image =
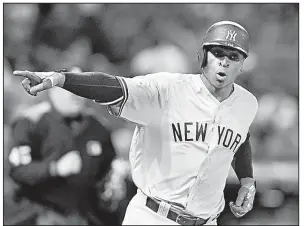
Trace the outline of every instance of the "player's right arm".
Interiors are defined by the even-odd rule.
[[[167,93],[166,85],[168,76],[164,76],[164,73],[154,74],[143,76],[139,76],[132,78],[125,78],[108,74],[101,72],[39,72],[15,71],[14,74],[26,77],[22,84],[24,88],[29,94],[34,95],[41,91],[57,86],[61,87],[79,96],[91,99],[102,104],[110,106],[109,108],[114,115],[122,117],[134,122],[145,125],[151,120],[151,117],[157,117],[158,110],[165,104]],[[116,108],[112,106],[119,106]]]
[[[122,81],[124,94],[123,98],[120,104],[116,105],[108,105],[109,112],[113,115],[121,117],[137,123],[142,125],[146,125],[150,123],[155,123],[160,122],[162,114],[161,113],[166,107],[168,102],[169,88],[168,84],[174,76],[173,74],[164,73],[160,73],[148,74],[144,76],[137,76],[133,78],[129,78],[117,77]]]
[[[121,81],[115,76],[111,75],[101,72],[62,72],[64,71],[56,72],[55,71],[49,72],[41,72],[19,71],[14,71],[14,75],[26,77],[22,82],[23,88],[31,95],[36,95],[40,92],[51,88],[57,86],[65,89],[75,94],[86,98],[95,100],[98,102],[105,104],[116,104],[122,100],[124,95],[123,90],[124,84],[121,84]]]

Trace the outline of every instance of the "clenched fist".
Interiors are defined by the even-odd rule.
[[[26,92],[30,94],[31,95],[36,96],[38,92],[49,89],[55,86],[57,86],[62,87],[65,81],[65,76],[63,72],[66,70],[60,70],[62,71],[41,72],[21,71],[14,71],[13,74],[17,76],[21,76],[25,78],[22,82],[22,85]]]
[[[64,155],[58,160],[56,162],[52,162],[50,165],[50,174],[53,176],[57,176],[66,177],[74,174],[78,174],[81,170],[82,166],[82,160],[80,155],[78,151],[70,151]]]
[[[242,178],[241,180],[241,184],[242,186],[239,191],[237,199],[234,205],[233,201],[229,203],[230,208],[233,214],[238,218],[239,218],[243,216],[247,213],[253,208],[253,204],[256,191],[255,184],[255,180],[252,178]]]

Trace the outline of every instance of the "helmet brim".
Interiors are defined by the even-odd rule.
[[[222,46],[231,47],[240,51],[244,54],[245,54],[246,57],[248,57],[248,52],[247,52],[241,47],[232,42],[224,41],[215,41],[213,42],[207,42],[203,44],[203,48],[205,46],[213,45],[217,45]]]

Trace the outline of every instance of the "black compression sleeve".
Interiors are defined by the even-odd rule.
[[[62,88],[63,88],[79,96],[86,97],[84,98],[92,99],[105,104],[113,104],[119,102],[123,97],[123,93],[122,86],[120,82],[116,76],[111,75],[101,72],[83,72],[79,73],[67,72],[63,72],[65,75],[65,80],[64,84]]]
[[[234,157],[233,167],[236,174],[239,180],[242,178],[250,177],[253,178],[252,156],[251,144],[250,143],[249,136],[250,138],[249,133],[248,135],[245,142],[241,145],[239,149],[236,153]]]

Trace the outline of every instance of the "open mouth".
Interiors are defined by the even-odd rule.
[[[227,74],[224,72],[220,72],[216,73],[216,80],[221,83],[225,81],[227,77]]]
[[[224,72],[218,72],[217,74],[222,77],[226,77],[228,75]]]

